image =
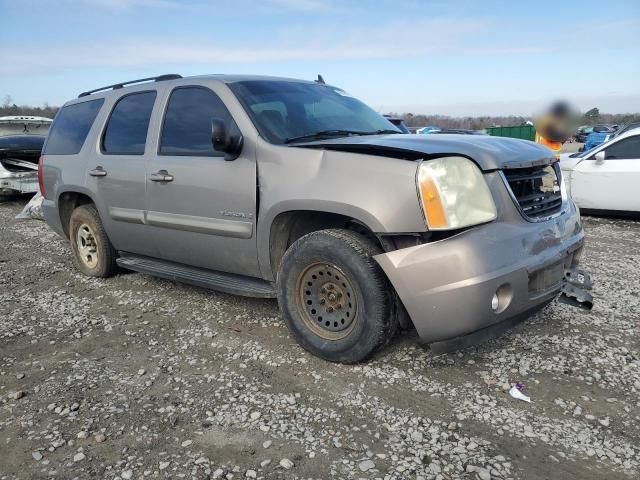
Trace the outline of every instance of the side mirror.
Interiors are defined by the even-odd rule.
[[[219,119],[212,119],[212,143],[214,151],[225,152],[225,160],[229,161],[237,159],[241,152],[243,143],[243,139],[242,135],[234,136],[228,135],[224,122]]]
[[[600,163],[604,161],[606,157],[605,152],[605,150],[601,150],[595,154],[595,159],[597,163]]]

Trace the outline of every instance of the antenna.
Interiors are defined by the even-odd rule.
[[[323,84],[324,86],[325,82],[323,78],[322,75],[318,74],[318,78],[314,81],[319,84]]]

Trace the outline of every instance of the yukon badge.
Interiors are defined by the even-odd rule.
[[[224,210],[219,210],[221,211],[219,213],[223,216],[230,217],[253,219],[253,214],[251,213],[238,212],[234,211]]]

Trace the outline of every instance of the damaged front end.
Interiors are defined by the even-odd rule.
[[[38,161],[40,155],[44,144],[45,137],[40,135],[14,135],[8,136],[0,137],[0,193],[12,194],[17,193],[35,193],[38,189],[38,181],[37,177]]]

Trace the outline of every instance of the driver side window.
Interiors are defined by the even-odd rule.
[[[640,159],[640,135],[627,138],[615,143],[612,145],[605,148],[605,159]]]
[[[193,86],[195,87],[177,87],[171,93],[166,110],[162,129],[159,152],[160,155],[203,156],[224,156],[221,152],[214,151],[212,143],[212,119],[218,119],[224,122],[228,131],[234,134],[239,131],[229,112],[220,98],[212,91],[207,88]]]

